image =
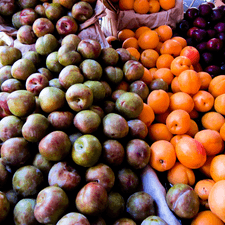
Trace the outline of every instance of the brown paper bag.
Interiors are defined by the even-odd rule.
[[[121,30],[126,28],[131,29],[136,29],[141,26],[147,26],[151,28],[155,28],[161,25],[168,25],[174,28],[175,27],[177,22],[183,19],[183,0],[176,0],[176,2],[175,7],[169,10],[165,11],[164,10],[157,13],[145,14],[139,14],[134,12],[134,10],[129,10],[125,11],[116,9],[116,7],[109,1],[111,0],[102,0],[102,4],[104,4],[107,9],[106,12],[106,16],[102,18],[102,27],[103,33],[107,36],[117,36],[117,33]]]

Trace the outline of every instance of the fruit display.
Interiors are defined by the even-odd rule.
[[[53,224],[57,225],[74,224],[94,225],[153,224],[190,225],[207,224],[224,224],[225,157],[224,153],[225,129],[224,106],[225,96],[224,77],[222,72],[223,58],[220,59],[220,70],[217,74],[206,69],[202,57],[205,51],[198,46],[204,42],[194,39],[193,43],[199,41],[199,45],[193,45],[190,39],[178,32],[185,20],[196,24],[207,15],[207,8],[211,11],[224,11],[223,7],[216,7],[211,3],[204,3],[196,9],[191,8],[186,13],[198,12],[191,21],[185,17],[178,24],[176,30],[169,25],[162,25],[152,28],[147,26],[131,29],[126,28],[119,31],[116,37],[106,36],[107,47],[94,38],[83,38],[79,36],[80,27],[95,14],[95,1],[66,1],[62,0],[52,1],[43,0],[39,1],[20,0],[0,4],[1,16],[17,31],[13,41],[20,42],[23,47],[31,47],[34,49],[18,48],[1,38],[0,32],[0,212],[0,224]],[[222,33],[221,28],[223,21],[217,20],[211,24],[207,19],[207,24],[214,27],[215,35]],[[223,46],[212,52],[221,56]],[[144,2],[136,0],[139,6],[143,7]],[[164,4],[168,1],[149,0]]]

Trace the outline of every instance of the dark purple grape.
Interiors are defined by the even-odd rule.
[[[201,54],[201,61],[204,65],[208,65],[212,63],[214,58],[213,54],[210,52],[205,52]]]
[[[191,27],[187,32],[187,36],[189,37],[193,37],[193,32],[198,29],[200,28],[195,27]]]
[[[177,29],[178,27],[178,32],[186,33],[189,29],[190,27],[190,25],[188,21],[183,19],[184,20],[181,20],[178,24]]]
[[[218,38],[213,38],[207,41],[207,49],[211,51],[217,51],[221,50],[223,46],[223,42]]]
[[[205,20],[203,17],[198,16],[198,17],[195,18],[193,22],[193,26],[200,28],[206,28],[207,24],[206,18]]]
[[[224,74],[225,72],[225,64],[222,64],[220,67],[221,73]]]
[[[209,4],[212,9],[216,7],[215,6],[214,3],[210,2],[207,2],[207,4]]]
[[[225,22],[218,22],[214,27],[214,29],[218,32],[224,32],[225,30]]]
[[[213,8],[211,13],[211,17],[210,17],[212,21],[220,21],[221,20],[223,15],[223,11],[219,8],[215,7],[217,8]]]
[[[206,15],[206,17],[210,15],[212,11],[212,10],[211,6],[207,3],[203,3],[201,4],[200,4],[198,8],[199,12],[199,15],[205,17]]]
[[[196,45],[197,50],[201,53],[205,51],[206,50],[207,42],[205,41],[206,42],[202,42]]]
[[[191,7],[187,9],[184,15],[184,19],[191,21],[195,19],[198,15],[198,10],[199,12],[198,8],[194,7]]]
[[[210,39],[214,37],[215,37],[216,33],[216,30],[212,29],[207,29],[209,30],[206,30],[209,40]]]
[[[225,32],[221,32],[217,34],[217,37],[225,43]]]
[[[195,40],[193,39],[195,38],[189,37],[185,40],[187,41],[187,45],[190,46],[195,46],[196,44]]]
[[[221,71],[220,67],[216,65],[209,65],[211,66],[207,66],[204,70],[206,72],[207,72],[213,77],[220,75]]]

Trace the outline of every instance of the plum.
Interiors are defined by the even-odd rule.
[[[53,51],[55,52],[52,52],[47,56],[46,61],[46,67],[51,71],[55,73],[60,73],[63,68],[63,65],[59,63],[58,58],[58,51]]]
[[[23,85],[22,81],[12,78],[10,79],[8,79],[2,83],[1,88],[2,91],[5,92],[12,93],[14,91],[24,89],[24,83]]]
[[[65,37],[66,35],[71,34],[75,34],[78,30],[79,26],[75,19],[73,17],[69,16],[62,16],[56,23],[56,29],[59,35],[61,35]]]
[[[4,194],[1,190],[0,193],[0,212],[1,210],[0,219],[1,224],[6,218],[10,211],[10,204],[5,194],[5,192]]]
[[[29,44],[27,45],[33,44],[35,43],[37,38],[33,31],[32,26],[28,25],[23,25],[18,29],[17,34],[17,38],[20,43],[25,44]]]
[[[123,73],[122,69],[118,67],[108,66],[103,69],[104,78],[110,83],[113,84],[118,84],[122,81],[123,77]]]
[[[82,225],[80,224],[85,225],[90,225],[89,221],[88,221],[87,217],[80,213],[76,212],[70,212],[65,215],[58,221],[56,225]]]
[[[73,6],[71,11],[72,15],[73,18],[80,23],[82,23],[89,19],[93,15],[94,11],[91,5],[87,2],[83,1],[78,1],[80,2],[75,3]]]
[[[133,60],[128,60],[123,66],[124,77],[127,82],[133,82],[133,81],[141,79],[144,73],[144,67],[140,62]]]
[[[126,121],[128,122],[129,130],[129,136],[132,138],[145,139],[148,133],[148,129],[146,124],[142,121],[138,119],[134,119]]]
[[[106,47],[101,50],[100,59],[103,65],[108,66],[114,66],[118,63],[119,57],[119,56],[118,52],[114,49],[110,47]]]
[[[6,46],[0,46],[0,62],[3,66],[10,65],[11,65],[22,57],[22,52],[18,49],[14,47]]]
[[[47,34],[52,34],[54,32],[55,28],[54,24],[49,19],[45,18],[37,18],[34,22],[32,26],[33,31],[37,37],[39,37],[43,36]]]

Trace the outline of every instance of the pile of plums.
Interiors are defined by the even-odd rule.
[[[200,59],[200,63],[203,70],[209,73],[213,76],[219,75],[225,71],[225,5],[221,5],[217,7],[211,2],[205,2],[196,7],[192,7],[188,8],[184,14],[184,18],[178,23],[176,27],[175,32],[179,35],[186,38],[188,45],[196,47],[199,51],[201,55]]]

